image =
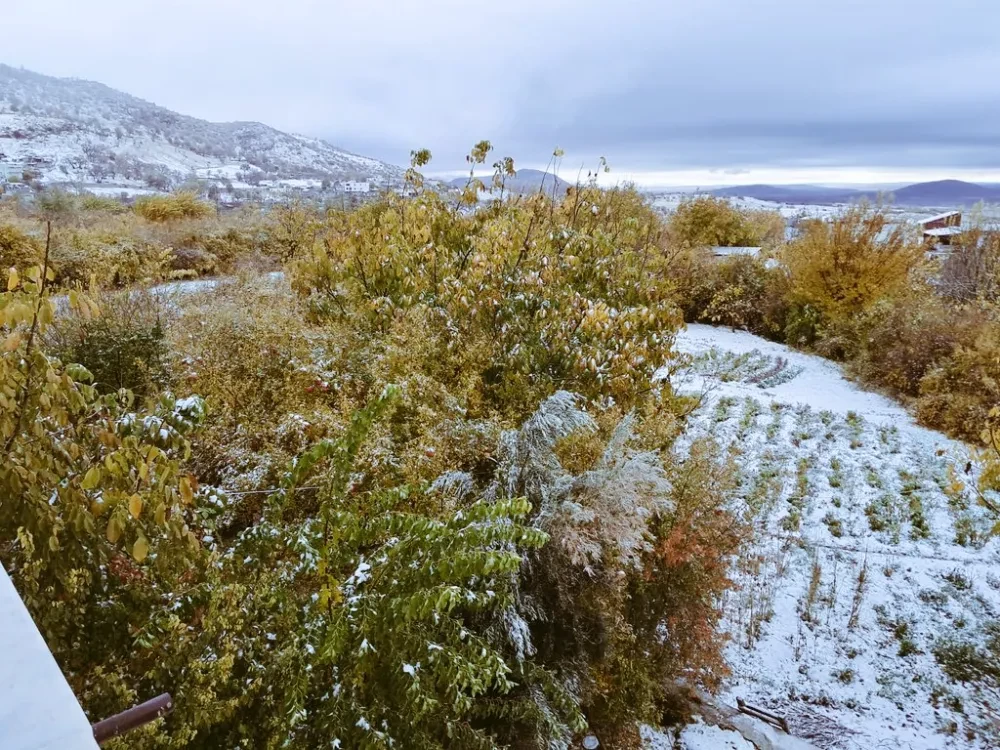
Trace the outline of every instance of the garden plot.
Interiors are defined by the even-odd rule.
[[[733,705],[738,697],[788,716],[793,732],[824,748],[983,748],[1000,746],[997,685],[974,671],[983,666],[971,656],[993,638],[1000,639],[1000,545],[989,535],[995,521],[974,499],[975,470],[965,446],[916,425],[902,407],[850,384],[835,364],[747,334],[693,325],[679,336],[677,348],[691,357],[688,368],[673,382],[704,396],[685,441],[709,434],[726,446],[744,470],[740,513],[755,533],[733,571],[739,586],[723,604],[732,640],[727,654],[733,674],[722,698]]]

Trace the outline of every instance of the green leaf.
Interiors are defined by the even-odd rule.
[[[81,484],[82,489],[87,490],[95,489],[99,485],[102,475],[101,468],[95,464],[87,471]]]

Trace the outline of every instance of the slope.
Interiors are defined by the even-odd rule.
[[[723,698],[734,704],[738,696],[788,716],[793,732],[824,748],[986,748],[1000,743],[989,686],[949,678],[948,646],[982,645],[990,640],[1000,612],[999,545],[990,534],[992,521],[974,499],[967,447],[915,425],[904,409],[880,396],[859,390],[844,379],[836,364],[742,333],[693,324],[679,336],[678,347],[691,358],[687,378],[679,387],[706,395],[694,418],[693,436],[710,435],[721,442],[744,470],[745,482],[740,511],[755,530],[754,539],[733,570],[740,587],[725,603],[726,626],[733,637],[727,655],[734,674]]]
[[[284,133],[268,126],[254,122],[213,123],[179,114],[95,82],[54,78],[0,64],[0,166],[6,165],[8,172],[30,171],[46,182],[112,183],[166,188],[189,177],[194,171],[215,171],[235,179],[255,176],[276,179],[367,179],[392,183],[402,178],[400,168],[342,150],[318,139]]]
[[[555,175],[536,169],[523,168],[517,170],[515,178],[506,178],[504,185],[505,192],[517,194],[527,194],[537,191],[540,187],[544,187],[546,193],[551,193],[554,189],[557,196],[562,195],[571,186],[569,182]],[[448,185],[457,188],[464,188],[468,181],[466,176],[448,181]],[[493,175],[477,175],[488,188]]]

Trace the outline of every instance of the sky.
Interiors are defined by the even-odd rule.
[[[557,146],[565,152],[559,173],[572,178],[605,156],[613,170],[606,179],[653,185],[713,185],[761,182],[896,183],[951,177],[1000,183],[1000,2],[993,0],[537,0],[474,2],[467,0],[107,0],[33,0],[4,4],[0,61],[48,74],[96,80],[179,112],[212,120],[258,120],[285,130],[321,137],[349,150],[403,165],[414,148],[429,148],[435,156],[428,171],[446,173],[464,169],[464,154],[479,140],[490,139],[498,156],[512,155],[519,166],[544,167]]]

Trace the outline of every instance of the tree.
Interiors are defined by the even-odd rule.
[[[102,396],[88,382],[92,376],[81,366],[59,362],[41,349],[42,334],[56,314],[47,289],[54,276],[49,266],[49,240],[41,264],[22,271],[12,268],[0,300],[0,535],[0,558],[74,689],[88,707],[110,714],[135,702],[134,688],[154,661],[139,656],[121,663],[135,632],[146,625],[152,615],[169,609],[163,592],[181,590],[180,578],[195,575],[206,561],[196,531],[201,524],[195,502],[196,482],[180,468],[189,449],[187,438],[205,412],[200,398],[178,400],[165,393],[147,407],[138,406],[126,391]],[[95,303],[72,291],[68,301],[81,315],[91,317],[100,313]],[[108,670],[125,677],[123,690],[115,690]],[[88,637],[80,638],[80,623],[86,623]]]
[[[760,246],[766,239],[775,240],[776,226],[783,235],[783,221],[771,212],[754,212],[758,215],[740,211],[725,199],[708,196],[700,196],[696,198],[683,200],[669,220],[668,232],[671,243],[677,247],[696,248],[719,246]]]
[[[924,252],[920,246],[908,241],[903,226],[890,224],[884,211],[861,205],[850,208],[846,213],[828,222],[818,220],[807,223],[801,236],[784,250],[782,259],[790,274],[791,298],[794,303],[816,309],[828,320],[835,323],[847,322],[854,316],[864,312],[880,300],[894,296],[906,287],[911,275],[921,264]]]

